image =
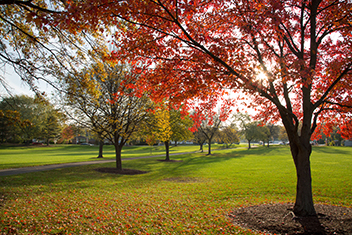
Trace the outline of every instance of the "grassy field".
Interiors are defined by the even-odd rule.
[[[44,146],[18,147],[0,146],[0,169],[4,169],[22,167],[44,165],[51,164],[86,161],[99,160],[102,159],[97,159],[99,146],[71,145],[58,145],[48,147]],[[165,154],[165,146],[125,146],[122,151],[122,158],[127,158],[154,155],[161,155]],[[199,150],[199,146],[193,145],[180,145],[176,146],[170,146],[170,154],[174,153],[195,152]],[[110,145],[105,145],[103,153],[105,159],[115,159],[115,153],[114,146]],[[223,145],[216,145],[212,145],[212,149],[216,149],[223,148]],[[204,146],[204,151],[207,151],[207,146]],[[240,145],[236,145],[232,147],[237,147]]]
[[[114,167],[114,163],[60,169],[0,178],[0,191],[5,199],[1,201],[0,212],[0,234],[14,233],[19,234],[115,234],[253,234],[253,231],[246,230],[233,226],[228,216],[234,208],[265,203],[278,203],[293,202],[295,195],[295,171],[288,146],[273,146],[269,148],[259,147],[251,150],[239,149],[217,151],[211,156],[199,153],[186,154],[172,157],[180,162],[161,162],[151,158],[123,162],[123,167],[148,171],[148,173],[139,175],[118,175],[99,173],[93,169],[100,167]],[[312,156],[313,192],[315,202],[350,207],[352,203],[352,148],[344,147],[314,147]]]

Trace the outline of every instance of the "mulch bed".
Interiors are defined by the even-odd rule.
[[[263,205],[259,205],[239,208],[232,212],[230,215],[235,225],[246,229],[250,229],[258,232],[276,234],[346,234],[352,235],[352,208],[341,207],[328,205],[316,204],[315,208],[318,216],[302,217],[295,217],[292,211],[293,204],[265,204]]]
[[[100,168],[94,169],[97,171],[103,173],[122,174],[120,175],[133,175],[149,173],[146,171],[144,171],[132,169],[124,169],[120,170],[116,168],[111,168],[105,167],[107,168]]]

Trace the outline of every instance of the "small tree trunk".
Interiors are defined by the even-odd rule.
[[[248,149],[251,149],[251,142],[252,141],[248,140]]]
[[[116,167],[118,170],[122,170],[122,165],[121,152],[122,148],[123,147],[119,146],[119,143],[115,143],[115,147],[116,161]]]
[[[169,161],[170,160],[169,153],[169,141],[164,141],[166,152],[166,156],[165,161]]]
[[[297,178],[296,195],[296,201],[294,207],[294,211],[295,215],[300,216],[306,216],[317,215],[314,207],[312,189],[312,184],[310,160],[311,147],[308,140],[307,150],[306,148],[299,148],[293,144],[291,144],[291,151],[294,161],[296,169]]]
[[[200,150],[203,154],[203,143],[200,143]]]
[[[97,158],[103,158],[103,147],[104,143],[103,140],[100,140],[99,143],[99,154]]]
[[[211,140],[209,140],[208,143],[208,154],[206,155],[211,155]]]

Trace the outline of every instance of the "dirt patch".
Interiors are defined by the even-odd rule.
[[[165,160],[158,160],[156,161],[167,162],[184,162],[181,160],[167,160],[163,159]]]
[[[144,171],[132,169],[124,169],[120,170],[116,168],[97,168],[96,171],[104,173],[118,174],[125,175],[133,175],[149,173],[146,171]]]
[[[278,234],[346,234],[352,235],[352,208],[340,207],[328,205],[316,204],[315,208],[318,216],[304,217],[295,217],[292,211],[293,204],[264,204],[266,205],[261,205],[239,208],[234,211],[230,214],[234,224],[243,228],[265,233]]]

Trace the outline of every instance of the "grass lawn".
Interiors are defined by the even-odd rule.
[[[239,149],[217,151],[211,156],[199,153],[188,154],[171,157],[181,162],[161,162],[151,158],[123,162],[123,167],[148,171],[148,173],[139,175],[118,175],[95,172],[96,167],[114,167],[115,163],[109,163],[53,170],[0,178],[0,194],[5,195],[4,200],[0,201],[0,234],[14,233],[19,234],[115,234],[253,234],[253,232],[233,226],[227,215],[236,207],[268,203],[276,203],[293,202],[295,195],[295,171],[288,146],[273,146],[269,148],[259,147],[251,150]],[[311,159],[312,165],[314,201],[318,203],[352,207],[352,148],[344,147],[314,147]]]
[[[53,146],[45,147],[47,146],[16,147],[0,146],[0,169],[4,169],[20,167],[34,166],[51,164],[75,162],[98,160],[102,159],[97,159],[99,146],[63,145],[56,145],[58,146]],[[165,146],[125,146],[122,151],[122,158],[127,158],[154,155],[161,155],[165,154]],[[179,145],[177,146],[170,146],[170,153],[194,152],[199,150],[199,146],[193,145]],[[105,159],[115,159],[115,150],[113,145],[105,145],[103,153]],[[223,145],[216,145],[212,145],[212,149],[216,149],[223,148]],[[207,146],[204,146],[204,151],[207,151]],[[232,147],[237,147],[240,145],[236,145]]]
[[[16,147],[0,146],[0,169],[34,166],[63,163],[89,161],[96,160],[100,160],[102,159],[97,159],[99,148],[98,146],[75,145],[58,145],[56,146],[44,146]],[[122,150],[122,158],[127,158],[143,156],[158,155],[165,155],[165,146],[125,146]],[[176,153],[195,152],[199,150],[199,146],[195,145],[180,145],[176,146],[170,146],[170,154]],[[105,145],[103,151],[104,159],[115,159],[115,150],[113,145]],[[224,148],[223,145],[217,144],[212,144],[212,150],[220,149]],[[243,147],[247,145],[244,144],[236,145],[230,146],[233,148]],[[206,153],[208,145],[202,147]]]

